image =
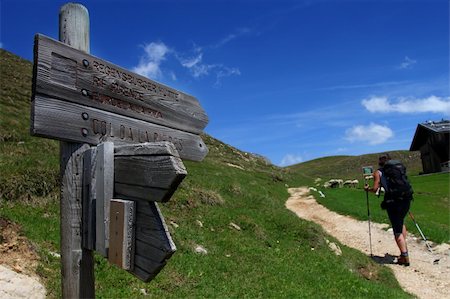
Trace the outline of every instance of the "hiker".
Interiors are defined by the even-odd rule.
[[[407,231],[404,223],[404,219],[409,210],[413,192],[411,186],[408,181],[406,175],[406,169],[403,164],[396,160],[392,160],[389,154],[386,153],[379,156],[379,164],[380,168],[374,172],[374,183],[372,189],[367,183],[363,189],[376,193],[378,196],[382,186],[385,191],[384,199],[381,204],[381,208],[386,210],[393,229],[395,241],[400,251],[400,255],[397,261],[399,265],[409,266],[410,264],[406,240]]]

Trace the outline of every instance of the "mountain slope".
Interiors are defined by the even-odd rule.
[[[285,184],[291,181],[293,174],[268,164],[263,158],[239,151],[209,136],[203,136],[211,152],[202,163],[185,162],[188,175],[171,201],[161,207],[178,250],[155,280],[148,284],[144,284],[126,272],[108,264],[105,259],[96,256],[96,291],[98,297],[142,297],[144,292],[152,297],[177,298],[262,297],[266,298],[337,297],[385,297],[406,298],[411,297],[401,290],[391,272],[355,250],[342,246],[342,256],[337,256],[329,248],[326,240],[336,241],[324,233],[319,226],[299,219],[283,206],[288,197]],[[47,286],[49,297],[60,298],[60,259],[53,253],[59,251],[58,142],[29,136],[29,109],[31,64],[3,50],[0,53],[0,82],[2,89],[0,100],[0,172],[0,218],[7,218],[21,225],[23,234],[30,240],[42,259],[36,270]],[[207,254],[199,254],[194,251],[199,245],[207,249]]]
[[[321,178],[325,180],[334,178],[347,180],[348,179],[362,179],[362,167],[367,166],[373,166],[374,170],[378,168],[378,161],[379,153],[375,153],[373,154],[369,154],[357,156],[333,156],[316,159],[291,166],[286,168],[289,172],[294,173],[305,179],[312,181],[317,178]],[[422,169],[420,157],[420,152],[400,151],[393,151],[389,153],[393,159],[397,159],[402,161],[406,167],[409,175],[417,175]]]

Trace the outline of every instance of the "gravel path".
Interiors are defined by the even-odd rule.
[[[434,256],[429,252],[424,243],[414,240],[411,235],[407,239],[411,262],[411,266],[405,267],[394,264],[394,259],[399,253],[394,241],[392,232],[385,231],[386,224],[371,223],[373,253],[375,260],[390,267],[404,290],[415,295],[420,298],[450,298],[450,244],[442,244],[434,247]],[[343,244],[356,249],[368,255],[370,254],[369,249],[368,221],[359,221],[347,216],[343,216],[329,210],[317,202],[306,187],[288,189],[291,196],[286,203],[286,207],[301,218],[318,223],[329,234],[333,236]],[[438,263],[434,263],[434,259],[440,259]]]

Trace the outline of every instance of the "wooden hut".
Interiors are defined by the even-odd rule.
[[[418,124],[410,149],[410,151],[415,151],[419,150],[421,153],[421,157],[424,174],[440,172],[445,171],[449,171],[450,149],[450,142],[449,138],[450,132],[450,120],[442,120],[440,121],[428,121],[424,123]]]

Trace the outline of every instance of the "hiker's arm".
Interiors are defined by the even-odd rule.
[[[378,171],[375,171],[373,175],[374,179],[374,183],[372,188],[368,185],[365,186],[365,190],[368,191],[375,193],[376,193],[380,186],[380,175]]]

